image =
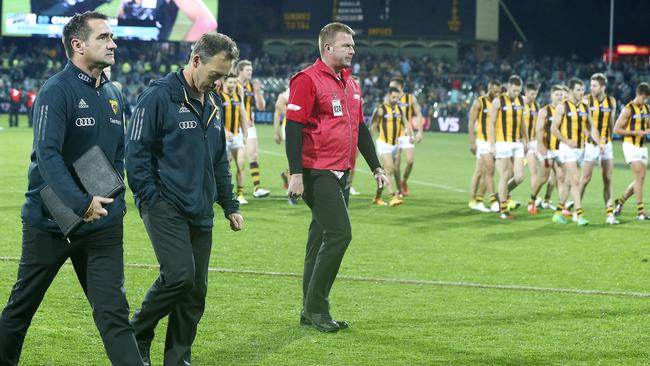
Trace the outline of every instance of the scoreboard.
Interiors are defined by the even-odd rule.
[[[352,27],[358,35],[371,37],[416,36],[434,36],[438,38],[471,39],[475,36],[476,22],[476,0],[435,0],[431,1],[415,0],[320,0],[315,2],[299,0],[282,0],[281,12],[281,26],[270,33],[295,34],[317,34],[324,24],[334,21],[342,22]]]

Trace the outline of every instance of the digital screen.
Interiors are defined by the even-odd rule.
[[[475,0],[456,0],[440,1],[406,0],[322,0],[313,2],[300,0],[282,0],[281,28],[272,29],[271,33],[300,34],[315,34],[326,24],[333,21],[345,23],[355,30],[358,36],[382,37],[403,36],[429,36],[471,39],[475,33],[475,17],[476,9]]]
[[[82,13],[86,11],[97,11],[109,16],[112,30],[116,38],[161,41],[196,41],[202,34],[217,31],[217,18],[218,0],[3,0],[2,5],[2,36],[32,36],[61,37],[64,26],[75,13]]]

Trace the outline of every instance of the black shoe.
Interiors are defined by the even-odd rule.
[[[150,355],[150,348],[151,344],[150,342],[142,341],[137,341],[137,346],[144,365],[145,366],[151,366]]]
[[[318,329],[323,331],[316,326],[315,326],[311,320],[307,318],[304,311],[301,311],[300,324],[302,326],[313,326]],[[346,321],[342,320],[331,320],[339,326],[339,330],[348,329],[349,325]],[[313,313],[310,315],[323,315],[321,314],[313,314]]]

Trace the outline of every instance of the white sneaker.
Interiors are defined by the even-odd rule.
[[[578,216],[576,212],[575,211],[572,215],[572,221],[574,222],[578,222]]]
[[[616,219],[617,218],[613,215],[608,215],[606,219],[606,224],[613,225],[621,224],[620,223],[620,221]]]
[[[361,194],[361,193],[357,191],[354,187],[351,187],[349,192],[350,194],[351,195],[356,196]]]
[[[574,206],[574,202],[572,201],[567,201],[565,205],[565,208],[568,210],[572,210],[570,209]]]
[[[241,195],[237,197],[237,202],[238,200],[239,204],[244,205],[242,204],[246,204],[249,202],[243,197],[245,196]]]
[[[493,213],[497,213],[500,212],[500,206],[498,201],[496,201],[491,204],[489,211]]]
[[[642,221],[650,220],[650,217],[644,212],[640,212],[636,217],[637,220]]]
[[[543,201],[541,205],[542,209],[555,210],[556,210],[556,208],[552,203],[551,201]]]
[[[482,212],[490,212],[490,209],[486,208],[482,202],[477,202],[470,207],[470,208],[477,211]]]
[[[268,196],[270,193],[271,192],[262,188],[257,188],[253,193],[253,197],[256,198],[260,198]]]
[[[535,206],[537,207],[541,207],[543,201],[542,199],[538,197],[539,198],[536,198],[535,202]]]

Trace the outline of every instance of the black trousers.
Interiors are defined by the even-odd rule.
[[[133,328],[129,325],[129,309],[124,288],[123,241],[123,222],[119,220],[115,224],[81,237],[73,238],[69,243],[59,235],[39,230],[27,223],[23,223],[23,234],[22,253],[18,270],[17,280],[12,290],[7,304],[0,317],[0,365],[14,365],[18,363],[25,336],[32,319],[52,281],[65,261],[70,258],[82,288],[92,308],[92,314],[104,344],[106,353],[113,365],[142,365],[142,361],[136,345]]]
[[[33,107],[30,107],[28,110],[27,114],[28,118],[28,125],[31,129],[33,126]]]
[[[197,332],[197,327],[205,308],[205,299],[207,294],[208,272],[212,241],[212,227],[196,227],[189,224],[188,220],[163,198],[148,209],[142,207],[141,215],[160,266],[160,273],[146,295],[141,307],[135,314],[131,322],[134,327],[137,341],[150,344],[154,337],[154,330],[160,320],[169,314],[164,353],[164,365],[174,366],[191,364],[191,347]]]
[[[20,105],[16,105],[12,104],[10,105],[9,118],[9,127],[18,127],[19,123],[19,113]]]
[[[329,314],[329,294],[340,267],[345,252],[351,240],[351,226],[347,210],[349,195],[349,172],[345,172],[340,179],[328,170],[304,169],[303,174],[304,193],[303,198],[312,211],[312,220],[309,227],[304,267],[303,282],[303,305],[305,310],[312,313]]]

